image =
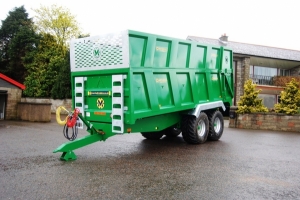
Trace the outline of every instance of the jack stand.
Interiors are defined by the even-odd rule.
[[[60,160],[66,161],[70,161],[78,159],[77,158],[77,157],[73,151],[69,151],[67,152],[63,152],[63,153],[60,158]]]

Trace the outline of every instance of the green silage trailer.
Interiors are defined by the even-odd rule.
[[[98,141],[104,141],[108,138],[117,134],[134,133],[141,133],[146,139],[159,139],[164,136],[169,137],[177,137],[180,133],[187,143],[197,144],[204,143],[207,139],[214,140],[219,140],[223,132],[224,122],[222,113],[231,106],[233,97],[233,85],[232,50],[226,47],[203,44],[195,42],[130,30],[126,30],[121,32],[72,40],[70,44],[72,99],[73,108],[79,109],[79,114],[74,116],[75,111],[70,113],[69,120],[76,118],[77,122],[69,126],[65,125],[65,129],[71,128],[75,134],[79,125],[79,120],[84,124],[89,134],[82,138],[71,137],[70,141],[57,148],[54,152],[62,152],[61,160],[75,160],[76,156],[73,150]]]

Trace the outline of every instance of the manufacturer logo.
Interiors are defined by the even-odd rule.
[[[165,78],[157,78],[155,79],[156,83],[166,83],[167,81],[167,79]]]
[[[228,56],[225,56],[225,62],[228,63]]]
[[[92,56],[93,54],[93,59],[97,60],[101,59],[101,51],[99,47],[98,46],[94,46],[93,49]]]
[[[211,57],[213,58],[217,58],[217,54],[215,53],[211,53]]]
[[[155,46],[157,47],[155,48],[157,52],[158,51],[163,52],[167,52],[168,49],[164,47]]]
[[[88,91],[88,95],[91,96],[111,96],[111,91]]]
[[[103,99],[102,98],[98,98],[97,101],[97,106],[99,109],[103,109],[105,105],[105,103]]]

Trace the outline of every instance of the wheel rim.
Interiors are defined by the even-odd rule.
[[[217,116],[214,121],[214,130],[216,133],[220,133],[219,132],[221,128],[221,121]]]
[[[200,121],[199,122],[197,128],[197,132],[200,137],[204,136],[206,131],[206,126],[203,120],[202,120]]]

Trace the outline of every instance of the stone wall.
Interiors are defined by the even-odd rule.
[[[71,111],[72,109],[72,99],[66,99],[60,100],[62,99],[57,99],[43,98],[21,98],[21,102],[39,103],[51,103],[51,113],[55,113],[58,106],[64,106],[67,110]]]
[[[235,93],[236,105],[242,95],[244,94],[244,87],[245,81],[249,79],[250,67],[250,58],[248,57],[244,57],[238,58],[240,57],[236,57],[233,59],[235,60],[237,65],[235,70],[234,68],[236,74],[235,75],[235,81],[236,89]]]
[[[300,132],[300,116],[299,114],[295,115],[289,115],[274,113],[252,113],[250,114],[236,114],[235,118],[230,117],[229,122],[229,128],[253,129],[258,130],[266,130],[283,131],[296,132]]]
[[[5,119],[17,119],[17,112],[18,102],[20,102],[22,93],[22,90],[18,88],[10,88],[4,87],[6,88],[0,87],[0,90],[4,90],[7,91],[7,101],[5,115]]]

